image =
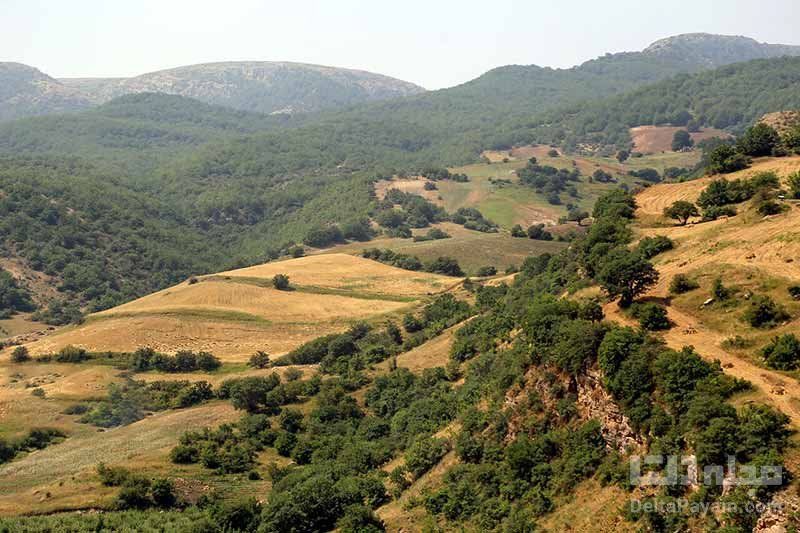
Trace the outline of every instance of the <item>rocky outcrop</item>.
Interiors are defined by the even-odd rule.
[[[602,373],[597,369],[592,369],[576,380],[577,398],[578,409],[581,417],[587,419],[595,419],[600,422],[604,439],[609,447],[621,453],[636,451],[644,445],[644,441],[638,433],[634,431],[628,419],[604,387]]]
[[[644,440],[632,427],[628,419],[603,386],[603,375],[598,369],[591,369],[577,378],[556,370],[533,366],[526,373],[523,385],[514,386],[506,393],[505,404],[512,412],[508,425],[507,441],[512,441],[522,429],[522,424],[532,408],[539,408],[549,417],[560,418],[559,401],[569,395],[575,398],[575,404],[579,417],[584,420],[597,420],[601,425],[601,430],[607,447],[622,453],[634,452],[644,447]]]
[[[796,517],[800,509],[800,498],[796,495],[789,494],[789,490],[787,489],[775,495],[770,501],[766,509],[759,518],[753,530],[754,533],[785,533],[791,530],[796,531],[798,525]]]

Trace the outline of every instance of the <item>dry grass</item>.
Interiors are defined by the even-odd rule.
[[[786,212],[772,217],[761,217],[746,204],[738,206],[739,214],[728,219],[679,227],[649,227],[648,223],[664,206],[678,199],[694,200],[711,178],[679,184],[658,185],[645,190],[636,197],[639,205],[637,234],[642,235],[663,234],[675,240],[675,249],[657,256],[654,261],[661,280],[647,295],[668,302],[668,287],[673,276],[679,273],[691,274],[701,282],[701,288],[673,299],[667,310],[674,327],[662,335],[668,344],[676,349],[692,344],[703,357],[720,360],[727,373],[751,382],[757,389],[756,397],[788,414],[795,428],[800,428],[800,407],[795,399],[800,397],[800,383],[793,377],[763,368],[760,361],[754,354],[771,336],[781,333],[800,333],[800,306],[789,298],[785,287],[800,282],[800,266],[794,262],[800,253],[800,211],[792,202]],[[722,277],[724,283],[730,286],[738,285],[742,291],[769,294],[788,308],[795,318],[773,330],[756,330],[743,323],[740,316],[745,304],[732,308],[716,304],[709,308],[701,308],[701,303],[710,296],[710,284],[715,277]],[[782,178],[800,168],[800,157],[775,159],[767,158],[756,162],[752,168],[727,176],[731,179],[748,176],[757,171],[776,171]],[[755,346],[745,350],[722,348],[722,340],[737,334],[753,339]],[[607,317],[625,323],[631,322],[620,314],[616,304],[608,304],[606,308]]]
[[[66,328],[30,344],[32,354],[50,353],[70,344],[84,347],[92,351],[131,351],[146,345],[166,353],[185,349],[210,351],[225,361],[244,361],[257,350],[266,350],[277,357],[318,336],[344,330],[355,320],[375,320],[401,312],[415,304],[416,298],[446,290],[459,281],[455,278],[399,269],[373,261],[340,253],[301,258],[242,269],[204,278],[194,284],[183,283],[89,317],[84,325]],[[279,291],[269,286],[269,279],[277,273],[286,273],[297,290]]]
[[[772,276],[795,280],[800,279],[800,265],[794,262],[800,253],[800,211],[794,202],[787,202],[788,210],[782,214],[762,218],[746,204],[739,207],[737,216],[706,223],[690,224],[685,226],[651,227],[640,224],[637,231],[641,236],[659,234],[670,238],[677,244],[675,249],[657,257],[656,262],[662,278],[655,291],[659,295],[665,294],[669,281],[675,274],[714,265],[725,264],[757,268]],[[639,208],[636,215],[643,221],[651,221],[667,205],[678,199],[695,200],[711,178],[702,179],[679,184],[658,185],[645,190],[636,197]],[[782,178],[800,168],[800,157],[762,160],[750,169],[729,175],[729,179],[746,177],[757,171],[768,170],[777,172]],[[656,220],[662,225],[666,221]]]
[[[685,130],[685,127],[660,126],[640,126],[630,129],[630,133],[634,146],[634,150],[643,153],[652,153],[672,150],[671,146],[674,133],[680,130]],[[704,128],[700,131],[689,134],[695,142],[715,137],[726,138],[730,136],[727,132],[713,128]]]
[[[5,363],[0,366],[0,436],[13,437],[19,436],[32,427],[39,426],[55,427],[70,433],[85,431],[86,427],[75,423],[74,418],[61,414],[65,407],[76,402],[103,396],[108,384],[119,380],[116,369],[105,366],[92,366],[69,364],[44,364],[36,363],[14,364]],[[39,398],[30,394],[34,387],[41,387],[46,393],[45,399]]]
[[[554,512],[545,516],[538,524],[543,531],[563,532],[568,531],[582,532],[586,531],[601,532],[633,532],[638,530],[639,525],[634,522],[627,522],[619,511],[629,499],[629,494],[617,486],[602,486],[595,480],[591,479],[583,482],[576,487],[568,502],[560,503]]]
[[[333,295],[311,294],[299,291],[284,291],[243,283],[205,281],[191,285],[184,284],[159,292],[95,315],[96,318],[120,316],[161,314],[188,315],[203,309],[209,311],[209,317],[218,312],[223,319],[226,313],[237,313],[230,318],[241,316],[242,321],[248,321],[247,315],[263,319],[269,323],[322,322],[346,319],[362,319],[375,314],[395,311],[406,304],[400,302],[362,299]]]
[[[455,333],[464,323],[449,328],[436,337],[409,351],[398,355],[396,359],[398,367],[406,368],[415,373],[419,373],[428,368],[445,367],[449,360],[450,349],[453,343]],[[388,369],[389,361],[386,361],[377,366],[381,369]]]
[[[565,243],[550,241],[539,241],[523,238],[513,238],[507,233],[484,233],[467,230],[460,226],[450,223],[442,223],[434,225],[450,234],[452,238],[433,241],[414,242],[409,239],[377,239],[368,243],[353,243],[340,246],[318,253],[345,253],[360,254],[364,249],[373,247],[390,249],[394,251],[418,256],[422,261],[430,261],[442,256],[454,257],[467,274],[474,274],[477,269],[491,264],[501,271],[511,265],[519,266],[527,257],[548,252],[553,253],[565,247]],[[459,282],[459,278],[446,278],[451,286]]]
[[[0,466],[0,479],[4,479],[4,489],[0,494],[0,514],[19,514],[32,511],[41,512],[98,505],[107,499],[110,491],[99,486],[95,479],[94,470],[99,462],[129,467],[134,470],[149,469],[154,465],[167,465],[169,452],[183,432],[205,426],[214,426],[235,420],[239,415],[227,402],[209,404],[196,408],[158,413],[131,425],[102,432],[86,432],[7,464]]]
[[[444,203],[440,195],[438,190],[427,190],[423,187],[428,180],[421,176],[414,176],[403,178],[395,178],[391,180],[384,180],[380,181],[375,184],[375,191],[378,198],[383,200],[386,194],[389,189],[397,189],[401,191],[418,195],[437,205],[443,205]],[[437,182],[437,187],[440,182]]]
[[[434,274],[415,272],[396,268],[370,260],[341,253],[322,254],[266,264],[220,273],[219,276],[265,278],[270,278],[280,273],[289,275],[291,283],[299,285],[356,291],[375,295],[412,296],[419,296],[445,289],[453,283],[453,278]],[[363,247],[371,247],[372,243],[359,243]]]

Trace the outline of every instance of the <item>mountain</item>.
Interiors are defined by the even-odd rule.
[[[643,56],[660,57],[681,63],[698,65],[707,68],[714,68],[732,63],[755,59],[761,59],[800,55],[800,46],[762,43],[750,38],[742,36],[734,36],[716,35],[705,33],[691,33],[665,38],[655,42],[642,51]]]
[[[18,63],[0,62],[0,121],[35,115],[39,115],[84,109],[90,107],[92,103],[89,98],[80,91],[65,85],[34,68]]]
[[[782,57],[770,59],[761,59],[724,66],[714,70],[688,75],[681,75],[602,100],[585,102],[576,105],[554,109],[528,121],[526,127],[531,138],[543,143],[558,143],[570,151],[581,145],[593,145],[595,150],[606,151],[629,147],[630,141],[629,128],[645,125],[664,125],[685,126],[690,119],[701,125],[739,133],[765,114],[800,107],[800,57]]]
[[[424,89],[411,83],[364,71],[288,62],[222,62],[186,66],[141,75],[133,78],[113,79],[61,79],[62,83],[85,94],[95,102],[102,103],[121,95],[144,92],[160,92],[190,97],[208,103],[249,111],[264,113],[286,113],[309,112],[341,107],[369,101],[395,98],[422,93]]]
[[[156,93],[128,94],[83,112],[0,123],[0,191],[27,184],[2,202],[8,223],[0,226],[0,235],[11,254],[67,280],[63,293],[104,307],[164,286],[188,275],[263,260],[329,222],[347,224],[365,218],[374,210],[373,179],[401,171],[412,172],[428,166],[452,166],[476,161],[482,150],[545,142],[573,146],[586,139],[613,146],[629,143],[628,127],[671,119],[673,114],[687,114],[708,124],[734,131],[768,112],[799,107],[800,58],[763,59],[707,70],[693,63],[701,72],[680,74],[665,81],[645,81],[659,71],[644,52],[600,59],[575,69],[557,70],[535,67],[503,67],[459,87],[317,113],[269,116],[212,105],[186,97]],[[127,260],[132,251],[111,238],[137,243],[151,258],[144,264]],[[56,211],[23,209],[38,194],[46,194]],[[143,221],[154,226],[147,231],[160,237],[139,241],[132,238]],[[89,193],[101,185],[109,190],[102,197],[115,208],[108,211]],[[91,285],[98,272],[111,279],[102,289]],[[191,237],[184,242],[171,236],[182,230]],[[607,76],[600,73],[600,65],[614,65]],[[54,216],[70,225],[50,224]],[[162,278],[148,277],[147,272],[161,272]]]
[[[147,92],[159,92],[190,97],[206,103],[220,105],[235,109],[261,113],[303,113],[338,108],[371,101],[396,98],[422,93],[424,89],[411,83],[364,71],[288,62],[225,62],[187,66],[145,74],[131,78],[95,78],[55,79],[30,66],[17,63],[0,63],[0,121],[32,116],[75,111],[93,107],[123,95]]]

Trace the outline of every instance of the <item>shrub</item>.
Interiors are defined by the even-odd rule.
[[[800,299],[800,285],[795,285],[788,287],[787,291],[793,299]]]
[[[196,356],[195,362],[198,369],[209,372],[219,369],[222,364],[220,360],[210,353],[201,351]]]
[[[19,346],[14,349],[11,355],[11,361],[15,363],[21,363],[30,360],[30,354],[25,346]]]
[[[752,298],[748,307],[743,314],[743,319],[752,326],[758,328],[771,328],[788,319],[789,315],[783,306],[772,300],[769,296],[763,295],[755,295]]]
[[[274,442],[274,447],[278,453],[280,455],[284,457],[290,457],[298,438],[292,433],[284,431],[278,435]]]
[[[711,206],[704,209],[702,215],[703,220],[706,221],[715,220],[723,216],[727,217],[731,217],[737,215],[737,211],[735,207],[731,206]]]
[[[427,265],[424,269],[428,272],[441,274],[456,277],[460,277],[465,274],[455,259],[448,257],[440,257]]]
[[[295,368],[289,368],[284,374],[284,378],[287,382],[291,382],[296,381],[302,378],[304,374],[302,370]]]
[[[646,237],[641,240],[638,245],[638,251],[644,258],[649,259],[666,251],[673,249],[674,245],[673,241],[667,237],[662,235],[659,235],[654,237]]]
[[[197,448],[193,446],[179,444],[170,451],[170,459],[173,463],[180,464],[191,464],[196,463],[199,459],[199,452]]]
[[[767,365],[771,368],[779,370],[796,370],[800,364],[800,342],[794,334],[785,334],[778,337],[774,337],[769,344],[762,349],[762,355]]]
[[[449,449],[446,441],[442,439],[438,439],[425,436],[421,436],[416,438],[406,451],[405,456],[405,465],[407,470],[413,475],[415,479],[418,478],[439,462]]]
[[[269,353],[262,351],[258,351],[251,356],[248,362],[248,365],[254,368],[263,369],[269,367],[271,363]]]
[[[69,345],[63,348],[54,356],[54,360],[58,362],[71,363],[78,363],[89,359],[89,355],[85,349]]]
[[[493,266],[485,266],[479,268],[476,272],[476,276],[480,277],[484,277],[493,276],[497,274],[497,269]]]
[[[699,284],[688,276],[684,274],[676,274],[672,279],[669,289],[670,293],[675,294],[682,294],[698,288]]]
[[[735,335],[735,336],[724,339],[721,344],[723,348],[738,349],[742,349],[747,348],[753,345],[754,341],[751,339],[743,337],[739,335]]]
[[[104,486],[115,487],[120,486],[128,480],[131,476],[130,471],[122,467],[108,467],[102,462],[97,465],[96,470],[101,482]]]
[[[272,283],[275,289],[280,290],[287,290],[290,285],[288,276],[284,274],[276,274],[272,279]]]
[[[536,224],[529,227],[527,231],[527,234],[530,239],[538,240],[551,241],[553,238],[552,234],[544,229],[544,224]]]
[[[636,304],[632,309],[633,316],[639,320],[642,329],[653,331],[665,330],[670,328],[671,324],[668,318],[666,309],[662,306],[652,303]]]
[[[715,278],[712,287],[712,293],[713,297],[720,301],[724,301],[729,299],[733,294],[733,289],[724,286],[722,282],[721,278]]]
[[[512,227],[511,232],[511,236],[514,237],[519,238],[523,238],[527,236],[525,231],[522,227],[521,225],[517,224]]]

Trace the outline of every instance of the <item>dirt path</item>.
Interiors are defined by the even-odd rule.
[[[719,334],[710,330],[693,317],[668,306],[668,315],[674,326],[662,336],[670,347],[676,350],[688,345],[693,346],[701,356],[707,359],[718,359],[727,374],[748,381],[763,392],[765,401],[789,416],[794,427],[800,429],[800,383],[778,373],[762,368],[726,352],[717,345]],[[634,321],[622,315],[615,302],[605,305],[604,310],[607,318],[626,325],[636,325]]]

